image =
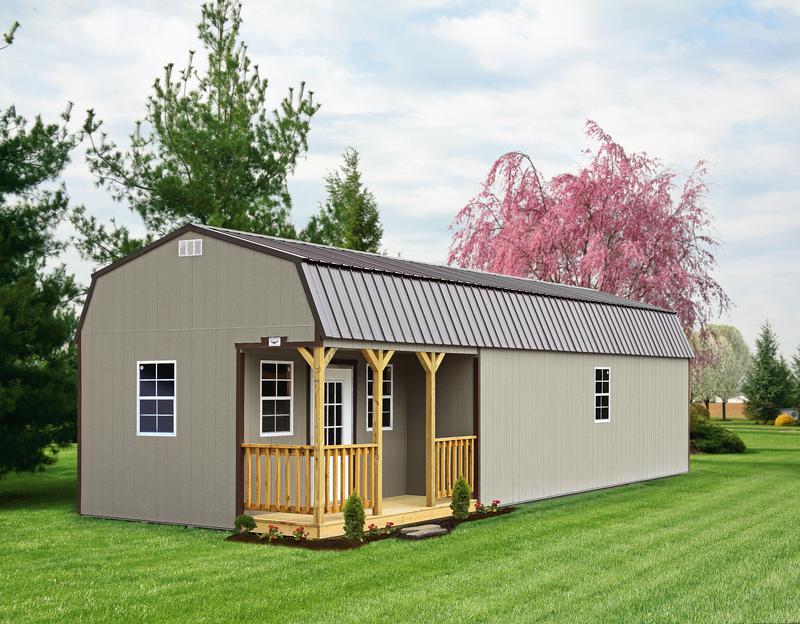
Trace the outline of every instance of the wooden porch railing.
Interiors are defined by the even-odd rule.
[[[308,514],[312,513],[314,508],[313,491],[314,473],[316,467],[314,446],[307,445],[252,444],[242,443],[244,467],[244,508],[248,510],[273,511]],[[325,491],[324,508],[326,512],[340,512],[348,496],[355,490],[361,497],[365,508],[371,508],[375,497],[375,481],[374,476],[377,445],[373,444],[324,446]]]
[[[242,445],[245,465],[244,470],[245,485],[244,490],[244,508],[250,510],[311,513],[313,506],[313,465],[314,447],[307,445],[282,445],[250,444],[246,443]]]
[[[435,486],[436,498],[451,497],[454,484],[459,476],[463,476],[468,482],[473,491],[475,487],[475,464],[474,457],[476,436],[456,436],[458,437],[436,438],[435,443],[435,469],[436,473]]]
[[[377,444],[368,444],[334,445],[324,447],[325,463],[325,512],[340,512],[346,500],[353,491],[357,492],[362,499],[364,508],[371,508],[376,495],[375,490],[376,483],[374,478]]]

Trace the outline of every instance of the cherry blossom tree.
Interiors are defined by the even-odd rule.
[[[527,154],[510,151],[495,161],[479,193],[458,212],[451,227],[454,232],[448,262],[459,266],[597,289],[676,311],[686,331],[705,323],[716,309],[725,310],[730,304],[728,296],[711,275],[716,264],[714,250],[718,243],[709,233],[711,218],[703,203],[708,190],[706,164],[700,160],[680,187],[677,174],[643,152],[629,154],[593,121],[586,121],[586,136],[597,148],[584,151],[589,163],[577,173],[563,173],[546,181]]]

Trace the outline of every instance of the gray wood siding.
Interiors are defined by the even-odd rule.
[[[682,473],[688,470],[687,440],[688,380],[688,361],[677,359],[500,350],[480,350],[480,477],[481,497],[486,500],[499,499],[504,503],[527,501]],[[611,422],[594,423],[594,367],[608,366],[611,370]]]
[[[203,256],[179,258],[175,239],[97,278],[80,339],[82,360],[81,513],[101,516],[230,528],[235,507],[235,463],[240,456],[235,451],[235,342],[255,342],[265,335],[285,335],[299,341],[314,339],[314,319],[293,263],[210,238],[190,233],[182,238],[203,238]],[[136,364],[137,360],[177,360],[176,437],[136,436]]]

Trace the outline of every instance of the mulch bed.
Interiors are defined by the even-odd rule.
[[[295,540],[290,535],[271,540],[254,533],[234,533],[225,538],[225,541],[246,543],[267,546],[280,546],[313,550],[343,551],[359,548],[367,544],[392,538],[405,539],[412,539],[403,535],[397,530],[393,534],[365,535],[362,542],[351,540],[345,537],[335,537],[316,540]],[[503,507],[492,513],[479,514],[474,512],[467,518],[463,520],[458,520],[452,517],[417,523],[417,525],[426,524],[437,524],[450,532],[460,524],[508,514],[514,511],[516,507]]]
[[[317,540],[306,539],[302,540],[296,540],[290,536],[285,536],[271,540],[254,533],[235,533],[225,538],[225,541],[239,542],[269,546],[280,546],[316,550],[331,550],[338,551],[358,548],[366,544],[391,538],[393,535],[385,534],[374,536],[365,536],[363,542],[352,540],[342,536]]]

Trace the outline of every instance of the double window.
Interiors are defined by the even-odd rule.
[[[393,399],[392,395],[393,391],[393,364],[388,364],[383,372],[382,413],[382,422],[383,430],[391,430],[393,425],[393,411],[392,407]],[[371,366],[367,366],[366,391],[367,389],[367,430],[371,432],[373,425],[373,372]]]
[[[599,367],[595,369],[595,390],[594,394],[595,398],[595,422],[608,422],[610,419],[610,369],[606,367],[604,368]]]
[[[176,378],[176,361],[139,361],[137,365],[137,434],[141,436],[175,436]]]
[[[261,371],[260,377],[261,391],[261,436],[292,435],[293,393],[293,361],[260,361]]]

